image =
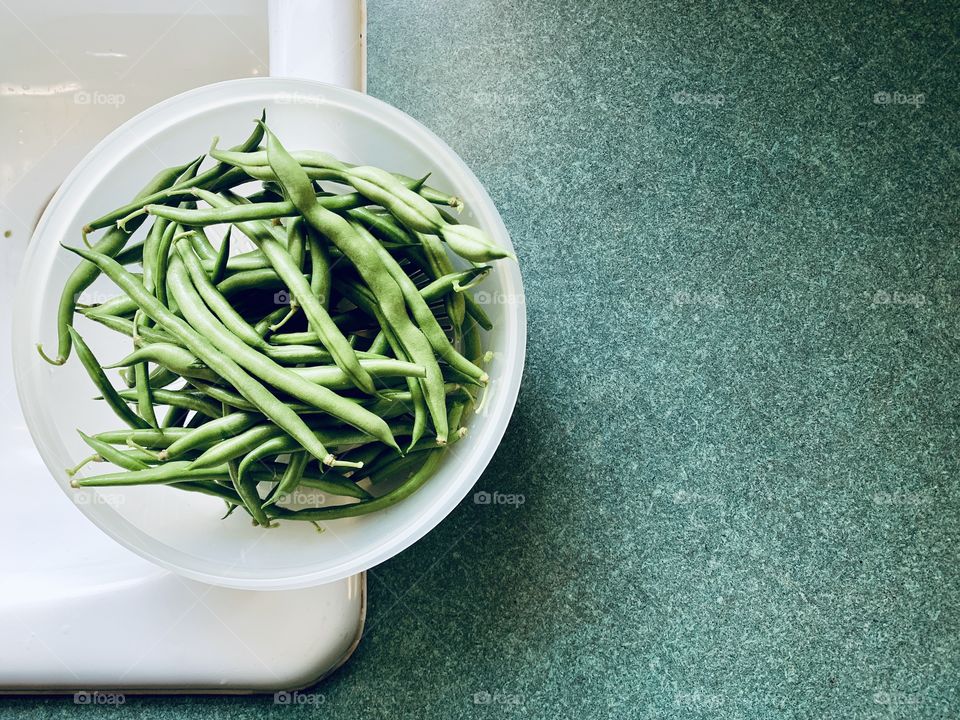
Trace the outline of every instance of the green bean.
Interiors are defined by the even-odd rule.
[[[204,334],[221,352],[229,354],[239,365],[276,388],[300,400],[328,413],[394,447],[399,451],[387,425],[383,420],[360,406],[319,385],[307,381],[288,368],[283,367],[251,348],[225,328],[203,304],[192,285],[186,272],[178,258],[174,258],[171,264],[169,277],[171,290],[192,326]],[[321,459],[330,466],[335,460],[325,454]],[[371,376],[364,370],[366,377]],[[355,364],[360,367],[358,359]]]
[[[354,222],[353,226],[359,236],[367,240],[369,245],[400,288],[407,305],[423,334],[434,351],[455,369],[480,383],[486,383],[488,378],[486,373],[461,355],[453,346],[447,338],[429,307],[413,282],[391,255],[383,248],[369,232],[358,223]]]
[[[421,439],[426,429],[426,422],[428,411],[424,394],[420,384],[411,378],[407,378],[407,385],[411,398],[411,403],[413,407],[414,425],[410,442],[411,446]]]
[[[293,259],[296,266],[302,270],[306,252],[306,239],[302,221],[298,216],[289,222],[287,226],[287,251]]]
[[[192,462],[192,467],[197,468],[216,466],[244,456],[252,449],[272,438],[283,434],[281,429],[269,424],[251,428],[208,449]]]
[[[93,312],[87,312],[84,316],[115,331],[133,338],[136,333],[140,342],[173,342],[172,338],[164,331],[153,328],[135,328],[133,322],[124,318],[111,315],[103,315]]]
[[[424,393],[437,434],[438,443],[446,442],[447,426],[442,391],[442,376],[435,356],[422,332],[412,323],[407,315],[402,292],[380,261],[373,249],[358,235],[347,221],[318,204],[311,185],[302,168],[293,160],[273,133],[265,127],[268,160],[286,194],[301,212],[305,220],[320,233],[328,238],[351,260],[379,303],[384,318],[393,328],[412,361],[425,367],[427,375],[422,382]]]
[[[111,444],[123,444],[129,441],[135,442],[138,446],[150,448],[161,448],[166,447],[174,441],[189,431],[182,428],[176,428],[160,429],[147,428],[143,429],[126,429],[101,432],[94,436],[98,440]]]
[[[291,203],[283,202],[248,204],[229,206],[221,210],[215,207],[187,210],[161,205],[147,205],[144,209],[148,214],[171,221],[176,221],[186,226],[201,227],[226,223],[230,224],[295,216],[297,212]]]
[[[136,198],[133,202],[95,220],[85,226],[87,232],[114,224],[118,220],[146,204],[169,199],[158,187],[140,197]],[[197,175],[185,183],[174,185],[173,190],[187,191],[189,188],[222,181],[224,175],[231,171],[230,167],[222,162],[204,172]],[[251,134],[236,150],[241,152],[253,150],[258,147],[262,139],[262,129],[257,125]],[[242,172],[235,172],[236,179],[242,179]]]
[[[404,228],[390,214],[381,214],[366,208],[357,208],[349,210],[345,213],[349,218],[360,222],[366,227],[381,234],[397,245],[403,247],[409,245],[419,245],[420,241]]]
[[[149,382],[152,390],[162,389],[167,387],[180,379],[180,375],[167,368],[161,366],[154,369],[150,375]]]
[[[178,489],[207,495],[225,500],[228,504],[239,505],[243,503],[236,491],[231,488],[213,481],[205,480],[195,480],[191,481],[170,483],[166,486]],[[228,478],[228,475],[224,475],[223,478]]]
[[[148,423],[131,410],[119,395],[104,373],[99,363],[89,348],[72,326],[68,326],[68,332],[71,338],[72,345],[76,348],[78,356],[91,379],[102,395],[104,399],[118,417],[132,428],[146,428],[150,427]]]
[[[245,372],[233,359],[214,348],[208,339],[156,300],[125,269],[110,258],[98,253],[72,248],[71,250],[85,259],[91,260],[123,290],[134,299],[151,318],[162,325],[212,370],[225,379],[262,412],[291,435],[301,441],[305,449],[324,461],[333,459],[319,443],[300,418],[265,387]]]
[[[260,337],[266,339],[272,333],[272,327],[284,317],[287,313],[286,308],[280,307],[260,319],[254,326],[255,330]],[[319,338],[317,338],[316,342],[319,342]]]
[[[441,242],[436,236],[427,234],[419,234],[418,238],[421,242],[425,259],[428,267],[432,272],[434,278],[444,277],[454,272],[454,266]],[[466,311],[464,298],[460,293],[446,297],[444,303],[448,314],[457,330],[462,326]],[[455,332],[455,341],[460,341],[459,332]]]
[[[196,355],[181,346],[168,343],[152,343],[141,347],[116,363],[103,367],[107,369],[126,367],[147,361],[152,362],[185,377],[194,377],[214,381],[219,379],[218,375],[200,362]]]
[[[254,250],[249,252],[227,257],[226,268],[227,273],[237,273],[242,271],[246,271],[268,269],[271,267],[265,256],[258,250]],[[204,268],[208,270],[213,270],[213,264],[207,261],[203,261]],[[218,283],[223,281],[219,279]]]
[[[372,342],[367,352],[375,354],[386,354],[390,352],[389,344],[383,331],[381,330]]]
[[[224,471],[223,467],[196,469],[190,467],[190,461],[173,461],[159,466],[142,470],[112,473],[72,480],[71,487],[106,487],[151,484],[163,484],[193,480],[213,479],[221,475]]]
[[[283,345],[270,345],[263,349],[267,356],[278,363],[290,364],[313,363],[333,363],[333,358],[327,351],[312,345]],[[363,360],[374,360],[389,359],[382,355],[377,355],[364,351],[357,351],[357,355],[360,360],[361,367],[367,367]]]
[[[308,245],[311,261],[310,289],[324,307],[329,307],[331,286],[331,269],[329,256],[324,245],[313,228],[308,226]]]
[[[188,378],[189,382],[198,390],[213,400],[224,404],[236,410],[255,411],[255,407],[240,395],[222,386],[215,385],[193,378]],[[290,408],[299,415],[309,415],[326,414],[312,406],[300,403],[287,403]]]
[[[238,463],[234,482],[238,482],[246,477],[248,469],[253,465],[268,457],[274,457],[297,449],[296,443],[280,435],[274,435],[247,452]]]
[[[225,278],[227,273],[230,256],[232,227],[230,226],[222,240],[209,277],[210,283],[214,286]]]
[[[339,496],[344,496],[359,499],[371,499],[372,495],[346,478],[337,477],[330,471],[319,477],[303,476],[298,486],[320,490],[324,493]],[[390,452],[389,448],[380,448],[386,451]]]
[[[104,460],[127,470],[143,470],[148,468],[147,464],[137,459],[130,454],[116,448],[112,445],[78,431],[82,439]]]
[[[142,262],[143,274],[142,282],[145,288],[152,293],[156,294],[156,276],[158,257],[158,248],[167,229],[173,227],[166,219],[160,218],[155,221],[151,227],[144,242],[144,246]]]
[[[484,279],[491,269],[489,266],[480,266],[460,271],[456,271],[439,277],[420,289],[420,293],[424,300],[431,302],[447,296],[452,293],[462,296],[461,291]],[[460,319],[461,325],[464,320]]]
[[[312,346],[319,344],[320,340],[318,335],[310,331],[300,331],[302,332],[279,333],[271,335],[269,339],[270,344],[274,346],[301,346],[305,345]],[[335,315],[334,320],[338,319]]]
[[[273,268],[265,268],[241,271],[233,274],[217,285],[218,292],[228,298],[242,291],[253,289],[271,289],[284,287],[284,282]]]
[[[149,381],[149,368],[147,363],[140,362],[134,365],[134,386],[137,397],[137,411],[140,417],[144,419],[149,426],[158,427],[159,424],[153,407],[152,392]]]
[[[82,261],[69,277],[63,287],[57,311],[58,349],[56,358],[51,359],[43,352],[42,344],[38,344],[38,350],[43,358],[54,365],[63,365],[70,355],[72,343],[68,329],[72,324],[78,298],[101,275],[96,265]],[[110,230],[93,246],[94,250],[109,256],[115,255],[121,251],[132,233],[138,228],[139,221],[128,232],[115,228]],[[146,197],[159,189],[168,187],[190,164],[162,170],[143,188],[137,197]]]
[[[311,291],[309,284],[284,247],[271,235],[248,223],[240,223],[237,228],[246,235],[262,250],[299,304],[303,309],[314,329],[322,337],[324,346],[333,356],[338,366],[345,371],[359,388],[371,394],[376,392],[372,379],[361,367],[354,351],[318,299]],[[204,192],[203,199],[215,207],[222,207],[228,201]],[[312,187],[310,193],[313,198]]]
[[[181,226],[175,223],[170,223],[164,231],[157,248],[156,255],[156,262],[154,294],[162,304],[169,306],[167,299],[166,276],[168,269],[170,252],[174,239],[179,233]]]
[[[169,251],[169,245],[177,227],[162,220],[157,220],[149,232],[144,244],[143,261],[143,283],[148,292],[152,292],[165,303],[163,277],[166,255]],[[137,392],[137,405],[139,414],[152,426],[159,426],[153,407],[151,388],[149,380],[149,366],[147,362],[139,362],[133,366],[134,374],[134,386]],[[133,336],[136,343],[140,329],[149,327],[152,323],[139,309],[134,316],[133,326],[134,330]],[[188,171],[190,177],[194,176],[199,163],[195,163]]]
[[[240,463],[238,475],[242,478],[251,466],[264,458],[297,451],[299,447],[292,438],[277,434],[252,447]],[[332,447],[362,444],[370,443],[375,438],[361,431],[318,429],[316,434],[324,444]],[[337,461],[336,467],[357,467],[354,463],[342,461]],[[394,425],[392,429],[401,435],[406,429],[406,425]]]
[[[463,296],[467,313],[481,327],[487,331],[493,329],[493,324],[486,312],[477,303],[469,294],[464,293]]]
[[[469,358],[475,363],[480,363],[483,357],[483,353],[481,340],[479,332],[479,326],[475,323],[470,323],[463,332],[463,346],[465,356]]]
[[[190,409],[182,407],[170,406],[168,410],[160,424],[160,428],[180,427],[184,427],[190,415]],[[202,417],[198,412],[194,417]]]
[[[212,311],[228,330],[252,347],[259,348],[265,346],[265,342],[257,332],[236,310],[224,296],[220,293],[203,268],[199,259],[188,242],[180,239],[175,248],[188,272],[194,287],[208,308]]]
[[[114,256],[118,263],[125,265],[138,264],[142,263],[145,242],[142,240],[135,243],[129,244],[122,250]]]
[[[192,228],[189,232],[189,238],[195,252],[201,260],[207,263],[216,263],[218,254],[204,232],[203,228]],[[184,203],[180,205],[186,205],[191,209],[196,208],[196,203],[192,202],[188,204]]]
[[[360,360],[361,365],[375,378],[380,379],[398,377],[421,378],[426,377],[426,370],[423,366],[407,362],[391,359],[381,360]],[[313,383],[332,389],[348,389],[352,386],[349,379],[341,369],[335,366],[291,367],[292,372]]]
[[[136,312],[138,306],[128,297],[124,295],[112,298],[102,303],[93,306],[82,311],[83,315],[88,315],[92,313],[102,316],[111,316],[125,318],[132,318]],[[131,277],[136,277],[132,273]]]
[[[244,478],[239,473],[235,464],[231,462],[228,466],[230,480],[241,500],[244,507],[253,519],[255,524],[264,527],[270,527],[270,521],[262,509],[262,499],[259,494],[256,480]]]
[[[420,182],[421,186],[418,192],[423,198],[432,203],[450,206],[458,211],[462,211],[464,207],[464,203],[459,197],[450,195],[425,184],[426,177],[419,181],[404,175],[394,173],[398,180],[405,184],[411,184],[414,182]]]
[[[276,486],[273,491],[264,502],[261,507],[265,508],[285,498],[300,485],[309,459],[307,452],[300,451],[292,453],[287,467],[280,481]]]
[[[251,413],[237,412],[210,420],[199,426],[183,437],[178,439],[159,454],[159,459],[163,461],[178,457],[191,450],[198,448],[205,449],[220,441],[238,435],[264,420],[263,416],[257,413]]]

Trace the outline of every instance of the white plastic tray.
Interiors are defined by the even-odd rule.
[[[259,0],[170,1],[126,4],[98,0],[84,3],[9,0],[0,7],[0,65],[8,70],[0,88],[0,137],[5,138],[0,166],[0,455],[4,459],[0,483],[7,512],[0,529],[0,648],[0,692],[73,691],[87,689],[240,692],[296,688],[312,683],[348,658],[362,632],[366,582],[362,574],[320,587],[289,592],[252,592],[213,587],[181,579],[124,550],[94,527],[58,488],[35,451],[17,402],[10,355],[11,307],[18,268],[35,221],[62,178],[98,139],[135,113],[172,93],[219,80],[267,73],[266,4]],[[176,44],[174,67],[166,42]]]

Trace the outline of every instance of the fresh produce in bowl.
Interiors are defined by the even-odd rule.
[[[58,350],[49,362],[63,365],[73,353],[124,428],[82,436],[94,453],[70,471],[74,487],[157,485],[223,498],[230,514],[239,508],[264,528],[283,520],[321,521],[370,514],[407,498],[429,480],[450,446],[461,439],[488,380],[480,332],[492,325],[469,289],[493,270],[492,262],[511,257],[479,228],[459,224],[451,212],[463,207],[458,199],[415,179],[370,166],[346,164],[321,151],[289,152],[261,118],[248,140],[233,150],[210,149],[215,165],[201,172],[202,159],[161,171],[134,199],[84,227],[86,247],[64,247],[82,260],[64,286],[58,311]],[[105,366],[74,326],[77,313],[130,338],[131,354]],[[93,306],[78,306],[76,298],[102,274],[120,288],[119,296]],[[296,492],[305,486],[337,499],[335,503],[304,507]],[[91,463],[112,463],[114,471],[90,475]],[[118,388],[106,373],[117,369],[125,387]],[[253,247],[245,252],[234,252],[242,237]]]

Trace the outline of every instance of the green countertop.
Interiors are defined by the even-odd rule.
[[[529,324],[528,365],[515,417],[478,490],[523,495],[522,505],[478,505],[469,498],[423,542],[369,573],[370,605],[365,635],[352,661],[312,691],[315,704],[278,707],[267,697],[135,698],[99,713],[164,719],[324,717],[443,718],[960,718],[960,488],[958,181],[960,10],[952,3],[665,3],[456,0],[373,0],[369,7],[370,93],[414,115],[458,151],[489,189],[515,241],[524,273]],[[2,710],[53,718],[93,716],[60,698],[5,702]]]

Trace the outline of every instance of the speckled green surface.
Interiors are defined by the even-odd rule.
[[[314,690],[322,704],[277,707],[267,698],[136,698],[99,714],[162,719],[321,717],[446,718],[959,718],[960,390],[958,212],[960,11],[953,3],[660,3],[485,0],[371,1],[369,91],[424,121],[459,152],[491,191],[517,246],[525,278],[530,328],[526,376],[515,418],[479,488],[525,496],[520,507],[462,504],[439,528],[408,552],[371,572],[367,633],[352,662]],[[92,717],[96,711],[59,698],[3,702],[0,712],[52,718]]]

